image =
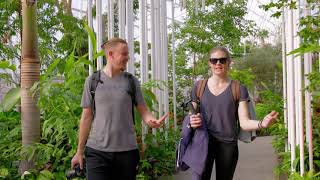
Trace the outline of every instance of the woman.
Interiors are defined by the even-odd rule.
[[[231,87],[231,80],[228,76],[228,72],[230,68],[230,54],[226,48],[222,47],[215,47],[210,52],[209,65],[212,75],[208,80],[201,98],[200,105],[200,113],[190,116],[190,126],[195,129],[206,123],[209,135],[208,152],[204,171],[201,175],[201,180],[210,180],[212,169],[214,162],[216,163],[216,180],[232,180],[238,159],[238,148],[237,141],[238,137],[237,124],[237,120],[239,118],[240,127],[244,130],[250,131],[268,127],[277,117],[278,113],[274,111],[265,116],[263,120],[259,121],[249,119],[248,105],[249,97],[247,89],[244,86],[240,85],[240,97],[238,106],[234,103]],[[195,103],[197,99],[196,92],[198,83],[197,82],[193,88],[192,93],[192,99]],[[237,115],[233,112],[238,112],[238,118],[236,117]],[[193,103],[194,107],[198,104]]]

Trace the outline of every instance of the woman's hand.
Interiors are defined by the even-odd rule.
[[[193,128],[197,128],[201,126],[202,124],[201,116],[199,112],[198,114],[192,115],[190,115],[190,126]]]
[[[261,123],[262,128],[266,128],[270,126],[276,119],[279,113],[275,111],[272,111],[272,112],[265,116]]]

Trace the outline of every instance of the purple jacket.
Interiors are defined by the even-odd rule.
[[[206,123],[202,123],[202,126],[194,130],[189,126],[190,120],[190,115],[186,116],[183,122],[183,126],[182,128],[180,146],[183,147],[179,149],[181,149],[181,161],[186,165],[191,168],[192,172],[197,174],[200,175],[202,174],[205,168],[206,160],[208,152],[208,143],[209,139],[207,129]]]

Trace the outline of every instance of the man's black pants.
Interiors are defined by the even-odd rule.
[[[119,152],[105,152],[101,151],[88,147],[87,146],[85,152],[86,160],[87,176],[87,180],[135,180],[136,178],[137,166],[139,162],[140,158],[138,149],[133,150],[129,151]]]
[[[234,174],[238,159],[238,146],[236,142],[234,143],[227,143],[219,141],[218,141],[211,136],[209,136],[209,140],[208,155],[207,157],[205,170],[202,175],[201,178],[203,180],[210,180],[214,162],[215,162],[216,170],[216,180],[232,180]]]

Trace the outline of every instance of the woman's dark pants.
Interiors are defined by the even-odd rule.
[[[210,180],[214,162],[215,162],[216,172],[216,180],[232,180],[234,174],[238,159],[238,153],[239,155],[237,142],[231,143],[222,142],[217,140],[210,136],[209,135],[209,140],[208,155],[207,157],[205,170],[201,177],[202,180]]]

